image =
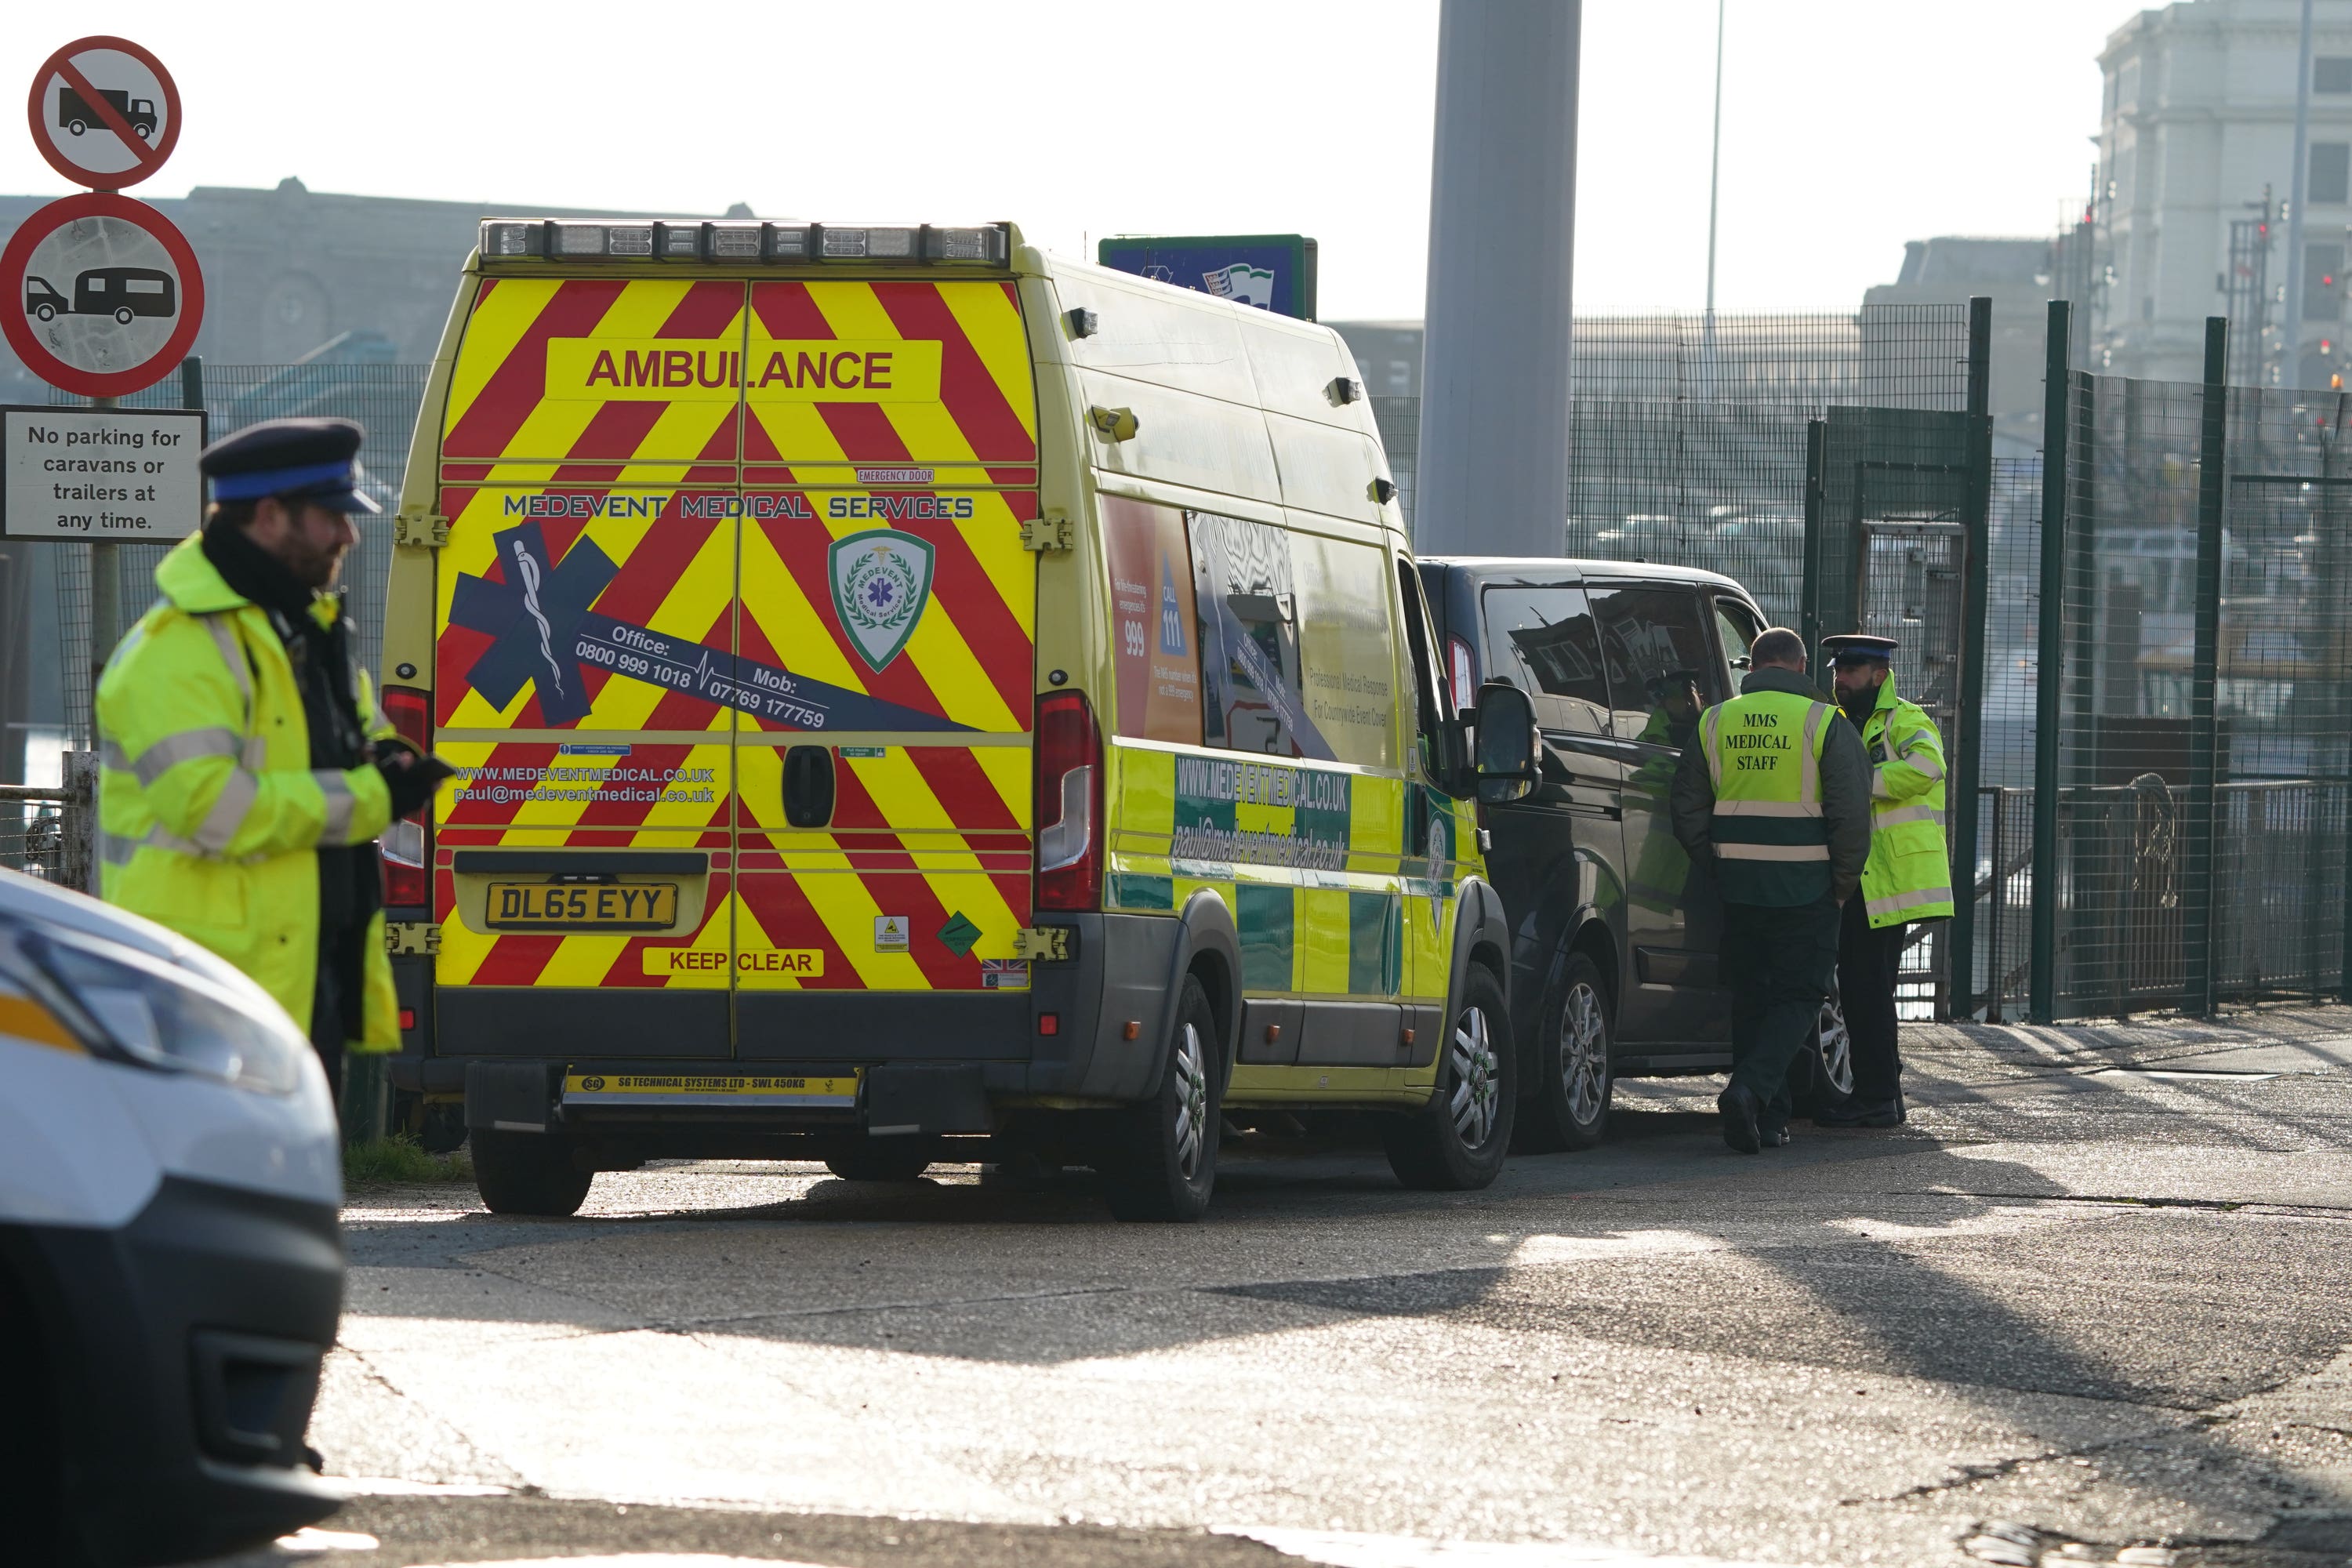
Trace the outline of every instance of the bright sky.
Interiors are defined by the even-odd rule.
[[[1328,319],[1419,318],[1423,302],[1436,0],[1258,1],[1234,8],[1044,0],[990,6],[926,0],[532,5],[415,0],[207,6],[133,1],[24,11],[0,47],[0,83],[26,83],[44,55],[80,33],[116,33],[152,47],[173,72],[186,105],[185,130],[170,164],[133,195],[178,195],[195,184],[268,186],[292,174],[315,191],[697,213],[746,201],[761,216],[947,220],[1011,217],[1048,247],[1074,252],[1108,232],[1306,232],[1320,241],[1320,313]],[[2113,0],[1728,0],[1718,309],[1847,310],[1897,271],[1904,240],[1946,234],[2047,234],[2087,188],[2098,105],[2097,47],[2135,6]],[[1576,303],[1580,313],[1698,308],[1704,300],[1714,0],[1588,0],[1584,17]],[[21,130],[0,132],[0,192],[67,194]]]

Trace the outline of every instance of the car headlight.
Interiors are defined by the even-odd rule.
[[[131,947],[79,932],[0,922],[0,975],[43,1003],[93,1054],[147,1069],[185,1073],[257,1091],[286,1095],[299,1087],[310,1045],[280,1010],[261,998]]]

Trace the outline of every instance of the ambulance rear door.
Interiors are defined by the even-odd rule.
[[[454,1054],[725,1058],[731,1032],[735,569],[745,281],[688,279],[505,277],[484,280],[467,325],[445,415],[439,501],[450,535],[436,562],[436,745],[462,773],[436,803],[435,911],[440,926],[438,1039]]]
[[[753,282],[744,367],[745,441],[738,674],[746,694],[736,739],[740,795],[736,958],[739,1053],[747,1058],[840,1060],[935,1057],[1026,1058],[1028,964],[1015,957],[1016,933],[1029,922],[1035,563],[1021,538],[1037,501],[1036,401],[1013,284],[903,275],[873,279]]]

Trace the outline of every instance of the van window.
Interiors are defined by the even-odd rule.
[[[1306,710],[1299,659],[1298,614],[1286,531],[1280,527],[1210,513],[1186,513],[1193,570],[1203,689],[1203,740],[1208,745],[1266,755],[1335,760],[1330,747]]]
[[[1289,536],[1300,616],[1300,648],[1307,717],[1328,742],[1336,761],[1366,767],[1392,768],[1398,765],[1396,703],[1398,652],[1387,604],[1385,557],[1380,548],[1295,532]]]
[[[1116,734],[1127,737],[1196,745],[1202,743],[1199,626],[1194,601],[1194,582],[1184,516],[1181,510],[1106,496],[1100,503],[1111,590],[1113,644],[1117,675]]]
[[[1482,595],[1483,614],[1497,669],[1535,697],[1539,719],[1546,727],[1599,732],[1609,731],[1610,700],[1598,631],[1581,587],[1562,585],[1539,587],[1490,586]]]
[[[1748,651],[1763,627],[1754,611],[1742,601],[1718,597],[1715,602],[1717,630],[1725,658],[1735,675],[1748,671],[1751,667]]]
[[[1591,587],[1612,699],[1612,724],[1619,738],[1678,748],[1688,737],[1704,708],[1724,700],[1721,668],[1707,638],[1700,599],[1687,589],[1660,585],[1594,585]]]

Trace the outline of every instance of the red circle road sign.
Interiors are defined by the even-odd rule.
[[[185,357],[202,323],[204,287],[195,254],[179,229],[152,208],[129,197],[93,192],[56,200],[25,219],[0,252],[0,330],[26,366],[47,383],[85,396],[121,396],[158,382]]]
[[[154,55],[129,39],[95,35],[77,40],[54,52],[35,75],[27,109],[34,142],[50,166],[69,181],[103,191],[119,190],[153,175],[173,151],[181,131],[181,103],[173,79]]]

